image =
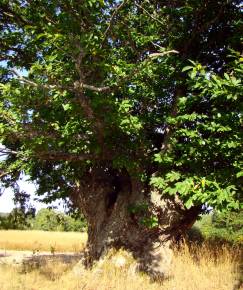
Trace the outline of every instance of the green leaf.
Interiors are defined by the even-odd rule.
[[[64,111],[67,111],[71,109],[72,108],[71,104],[67,104],[69,103],[66,104],[62,104]]]
[[[236,176],[238,178],[243,177],[243,171],[241,171],[237,173]]]
[[[184,204],[187,209],[190,209],[193,205],[193,201],[194,200],[191,199],[187,200]]]
[[[195,70],[194,70],[189,73],[191,74],[189,74],[191,79],[195,79],[196,75],[197,75],[197,71]]]
[[[166,175],[166,179],[167,179],[171,182],[178,181],[180,179],[181,175],[179,172],[171,171],[173,172],[171,172]]]
[[[164,179],[160,177],[151,177],[150,185],[152,185],[158,188],[158,189],[162,189],[166,187],[166,183]]]
[[[189,71],[187,70],[192,70],[193,68],[193,66],[185,66],[182,70],[182,72]]]

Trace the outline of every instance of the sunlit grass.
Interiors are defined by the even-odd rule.
[[[81,267],[75,266],[76,261],[67,264],[57,259],[49,260],[45,262],[37,267],[25,268],[22,269],[11,266],[0,266],[0,290],[7,290],[21,289],[30,290],[53,290],[57,289],[72,290],[76,289],[89,290],[162,290],[226,290],[241,289],[239,283],[240,276],[239,269],[241,256],[240,249],[236,247],[232,248],[225,246],[212,247],[206,244],[202,245],[189,247],[185,245],[176,250],[170,277],[164,281],[154,282],[145,274],[137,273],[133,270],[136,263],[130,254],[122,250],[118,252],[113,251],[100,263],[91,270],[85,270]],[[121,256],[126,258],[126,263],[122,265],[117,266],[114,262],[116,258]]]
[[[67,232],[56,232],[34,231],[29,231],[7,230],[0,230],[0,249],[7,250],[19,250],[40,251],[63,252],[77,252],[82,251],[84,247],[87,239],[87,233]]]

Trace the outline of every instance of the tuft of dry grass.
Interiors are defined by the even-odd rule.
[[[239,284],[240,249],[223,246],[218,248],[212,248],[205,244],[201,246],[195,246],[189,247],[184,245],[175,251],[171,276],[167,280],[154,282],[145,274],[139,274],[132,271],[135,262],[130,254],[124,251],[112,252],[104,259],[102,263],[98,263],[92,270],[86,270],[81,267],[74,266],[74,262],[68,265],[58,260],[49,260],[44,264],[27,272],[22,272],[15,268],[10,266],[0,267],[0,290],[13,290],[17,289],[32,290],[57,290],[61,289],[68,290],[98,290],[107,290],[111,289],[118,290],[224,290],[243,289]],[[122,256],[127,261],[124,263],[117,263],[113,261],[123,261]]]
[[[56,232],[34,231],[6,230],[0,230],[0,249],[7,250],[27,250],[35,252],[41,251],[60,252],[77,252],[82,251],[84,247],[87,239],[87,233],[67,232]]]
[[[212,247],[206,243],[199,246],[197,245],[189,247],[185,244],[176,251],[173,266],[174,278],[165,282],[166,290],[173,289],[187,290],[189,289],[202,290],[206,289],[213,290],[233,290],[239,283],[241,251],[239,247],[232,248],[226,245],[216,246]]]

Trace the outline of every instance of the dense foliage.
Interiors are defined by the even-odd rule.
[[[0,122],[1,164],[0,175],[3,186],[14,186],[21,174],[27,175],[38,187],[37,195],[45,195],[45,201],[67,197],[82,179],[82,174],[94,165],[108,165],[118,169],[126,168],[130,175],[137,176],[147,185],[157,187],[166,195],[178,195],[187,208],[197,205],[206,204],[219,209],[239,208],[241,204],[242,154],[240,145],[242,141],[242,80],[243,60],[240,54],[241,44],[241,1],[212,0],[134,1],[91,0],[87,1],[45,0],[1,0],[0,15],[1,39],[1,69]]]

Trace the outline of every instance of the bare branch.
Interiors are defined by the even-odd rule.
[[[40,84],[28,79],[27,78],[22,76],[14,69],[9,71],[11,72],[16,76],[18,80],[30,85],[34,87],[41,87],[41,88],[50,90],[60,88],[58,89],[62,88],[63,90],[63,87],[59,87],[55,85],[50,85]]]
[[[34,152],[31,156],[39,159],[46,160],[66,161],[82,161],[90,159],[99,159],[99,157],[95,155],[91,154],[81,153],[79,154],[62,152],[54,151],[40,152],[36,151],[38,152]],[[24,155],[24,152],[22,151],[16,151],[6,148],[1,148],[0,151],[2,153],[5,155],[13,154],[14,155]],[[0,176],[1,178],[1,174]]]
[[[85,84],[79,81],[76,81],[74,84],[74,88],[77,89],[81,90],[85,89],[97,92],[103,92],[111,90],[111,87],[107,86],[102,87],[98,87],[91,85]]]
[[[177,54],[179,54],[179,51],[175,50],[170,50],[168,51],[167,51],[156,53],[149,54],[148,57],[152,59],[159,57],[162,57],[169,54],[174,54],[172,53]]]
[[[5,148],[0,148],[0,153],[2,153],[4,155],[12,154],[15,155],[19,154],[20,152],[12,150]]]
[[[150,18],[163,25],[164,25],[164,23],[158,19],[151,15],[151,13],[149,12],[143,7],[139,4],[137,3],[135,3],[135,5],[143,10]]]
[[[86,84],[79,81],[77,81],[74,83],[74,87],[65,86],[59,85],[41,84],[40,84],[28,79],[28,78],[22,76],[15,70],[11,70],[12,73],[17,76],[17,79],[22,82],[34,87],[39,88],[37,87],[42,88],[47,90],[51,90],[55,89],[60,90],[66,90],[73,91],[77,89],[81,89],[79,90],[85,89],[97,92],[102,92],[110,90],[110,87],[108,86],[101,87],[97,87],[93,85]]]
[[[1,178],[9,174],[10,173],[12,172],[7,171],[9,172],[1,172],[0,174],[0,178]]]
[[[27,21],[29,20],[24,19],[22,15],[17,14],[16,12],[11,9],[9,5],[5,5],[1,3],[1,7],[0,12],[5,16],[6,16],[12,20],[13,20],[17,23],[27,25],[31,25],[31,22]]]
[[[109,24],[104,34],[104,38],[102,42],[102,46],[103,45],[107,38],[109,32],[111,28],[115,18],[120,9],[126,4],[127,0],[124,0],[123,2],[114,9],[114,11],[111,16]]]
[[[84,161],[90,159],[98,159],[98,156],[96,156],[92,154],[81,154],[83,153],[78,154],[61,152],[53,151],[50,151],[46,152],[36,152],[34,156],[42,160],[46,160],[61,161]]]

